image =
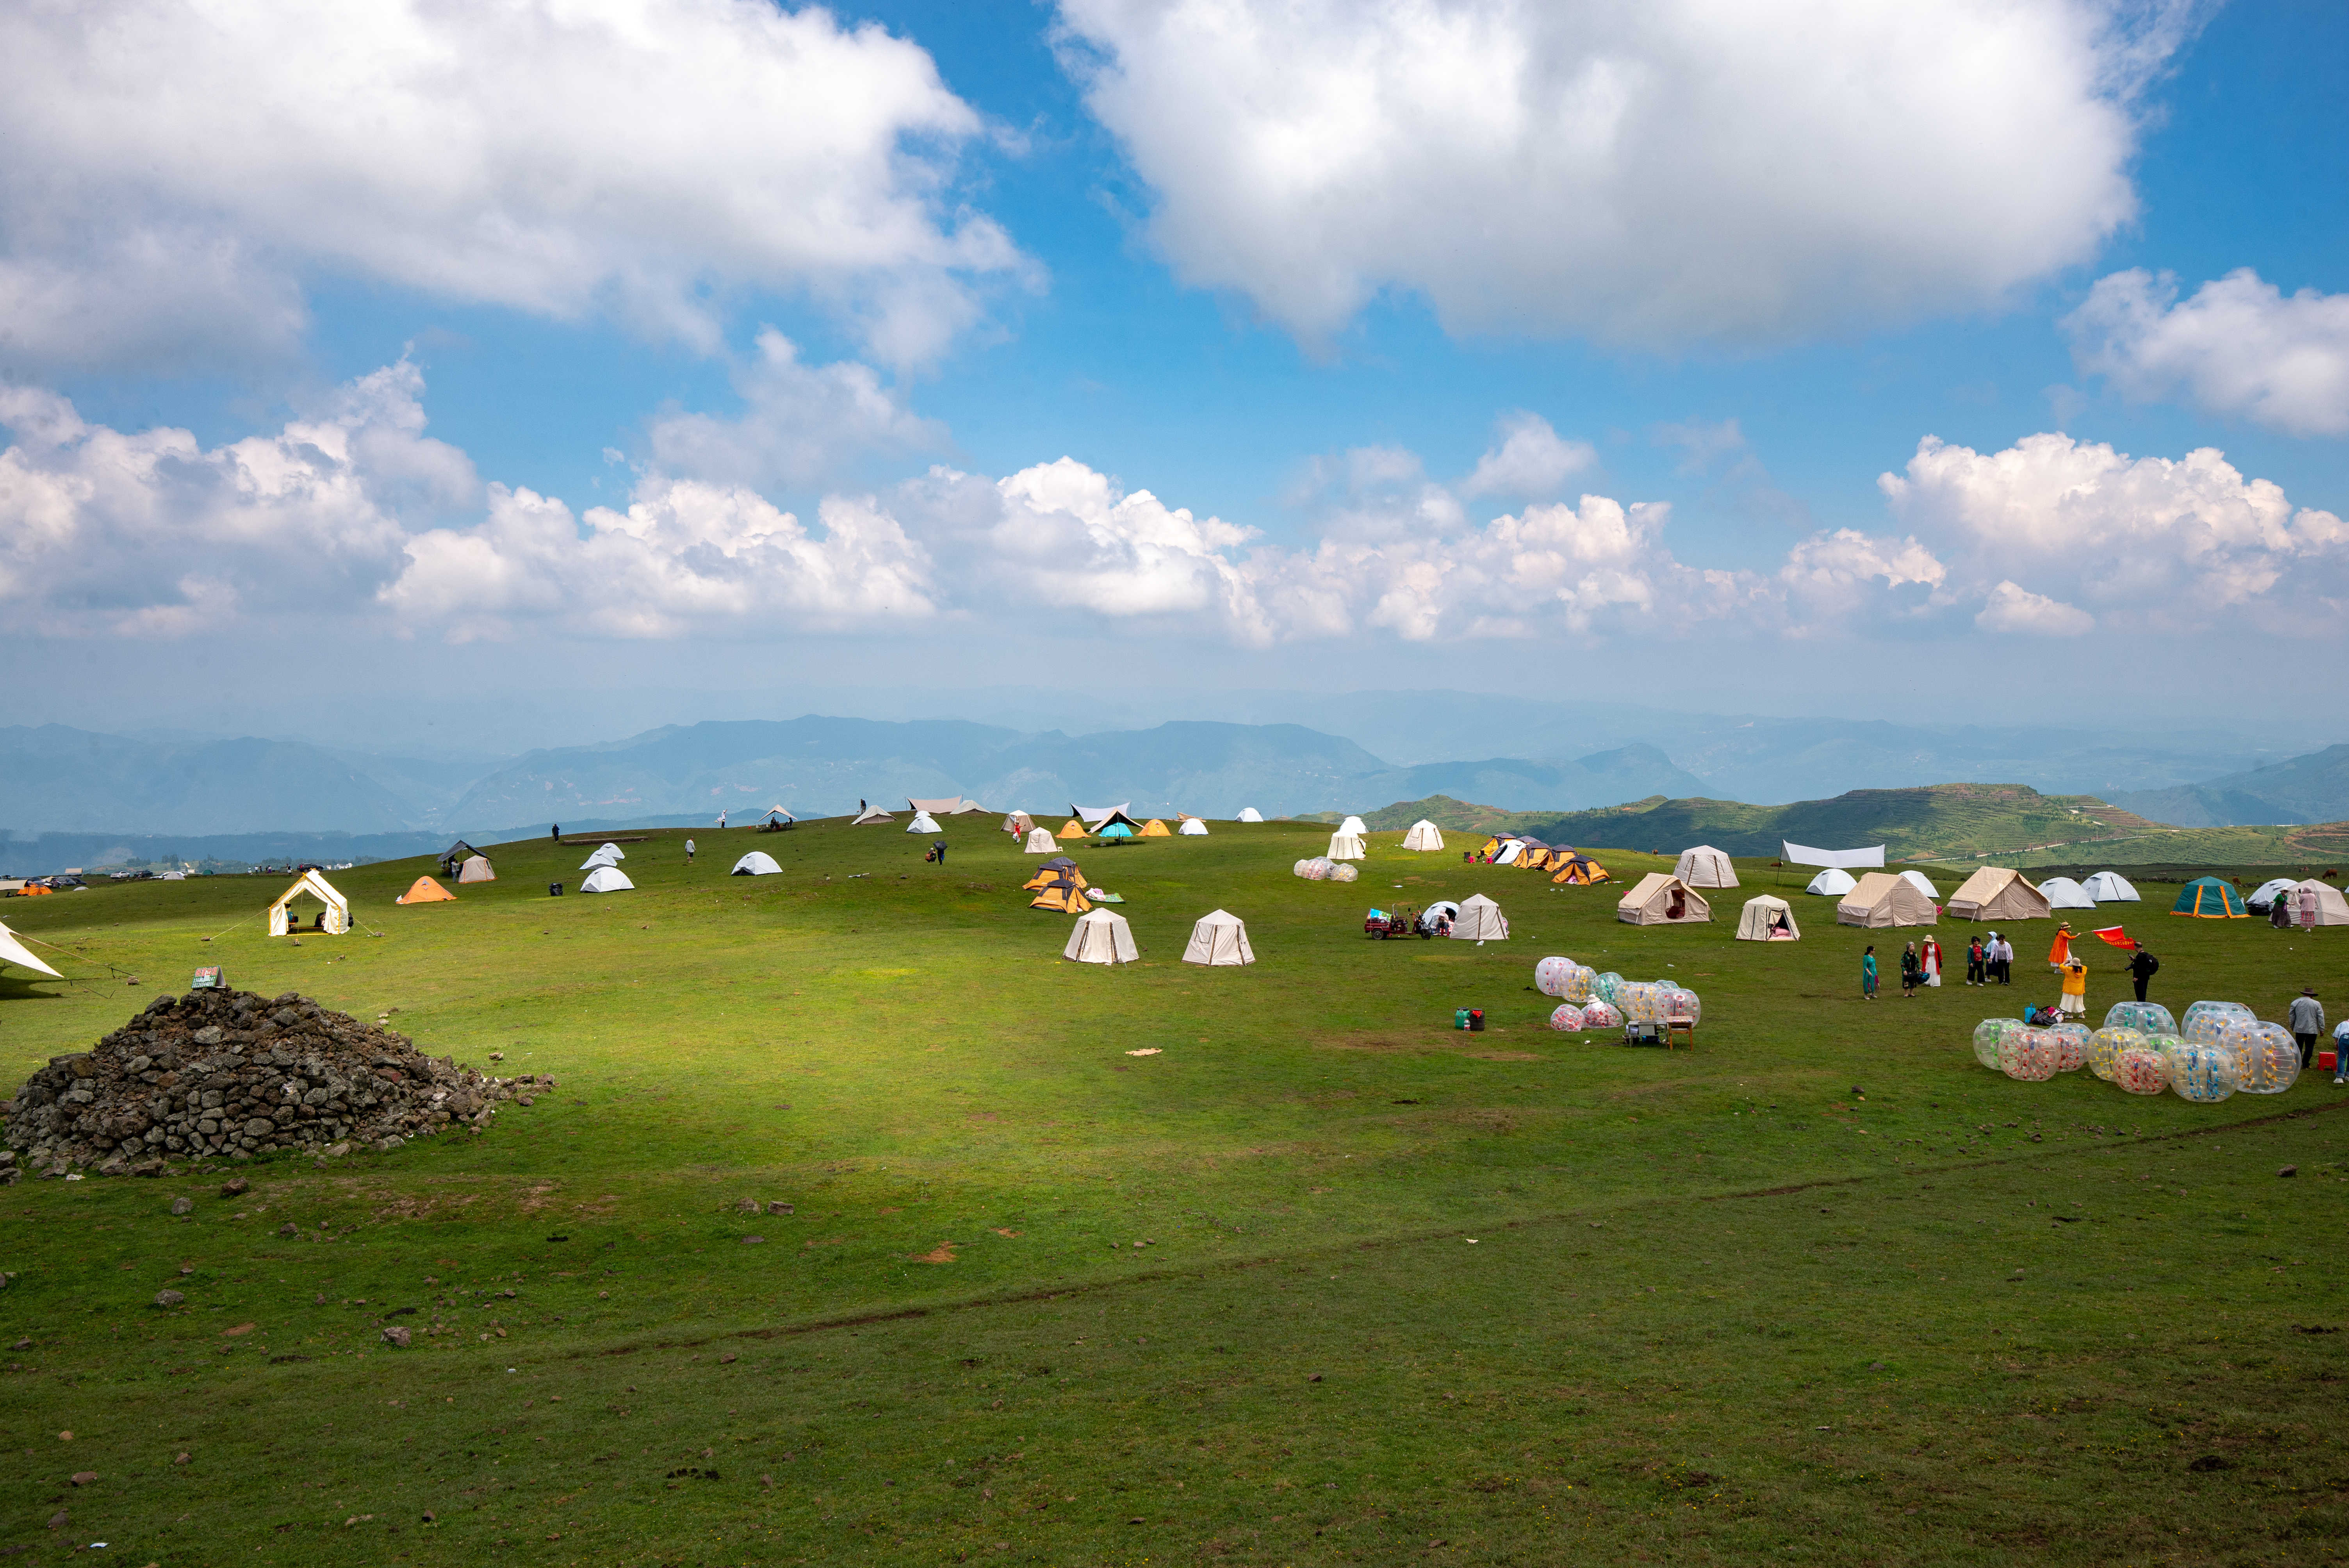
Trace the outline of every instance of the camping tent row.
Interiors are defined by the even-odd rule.
[[[1651,872],[1619,900],[1618,919],[1622,923],[1641,925],[1710,922],[1709,903],[1676,875]]]
[[[1523,835],[1496,835],[1488,839],[1480,852],[1490,863],[1550,872],[1552,882],[1570,885],[1589,885],[1612,880],[1605,868],[1570,846],[1555,846]]]
[[[1898,875],[1876,870],[1861,877],[1837,905],[1837,923],[1870,929],[1908,926],[1930,926],[1936,923],[1937,912],[1928,882],[1922,889],[1908,874]]]
[[[295,922],[288,907],[296,897],[305,895],[316,898],[325,905],[324,918],[317,928],[330,934],[347,934],[351,925],[350,903],[316,871],[305,872],[268,909],[269,933],[272,936],[287,935]]]
[[[1112,911],[1095,909],[1082,914],[1074,923],[1062,956],[1071,961],[1106,965],[1138,961],[1139,950],[1126,918]],[[1205,966],[1238,966],[1255,962],[1243,921],[1220,908],[1195,922],[1181,962]]]
[[[1742,910],[1736,940],[1771,942],[1801,940],[1801,934],[1791,907],[1785,900],[1767,894],[1763,894],[1748,900]]]
[[[1724,852],[1709,845],[1700,845],[1683,851],[1678,859],[1673,874],[1690,888],[1735,888],[1739,883],[1729,856]]]

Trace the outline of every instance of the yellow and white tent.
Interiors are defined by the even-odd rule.
[[[344,934],[350,929],[350,907],[347,899],[333,887],[318,872],[305,872],[268,908],[269,932],[272,936],[286,935],[293,927],[294,918],[288,907],[297,896],[316,897],[326,906],[320,929],[330,934]]]

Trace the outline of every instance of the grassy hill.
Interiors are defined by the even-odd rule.
[[[585,852],[537,839],[492,848],[500,877],[444,903],[394,904],[426,861],[337,872],[362,924],[352,936],[269,940],[258,918],[278,884],[245,877],[116,886],[0,905],[74,980],[0,971],[0,1070],[21,1077],[215,963],[240,986],[391,1020],[429,1051],[560,1080],[476,1139],[239,1168],[251,1191],[223,1197],[219,1177],[25,1181],[0,1199],[9,1344],[0,1393],[19,1460],[0,1475],[0,1542],[51,1557],[95,1541],[124,1563],[1243,1563],[2232,1562],[2246,1541],[2287,1562],[2349,1536],[2349,1498],[2328,1481],[2276,1478],[2338,1427],[2339,1336],[2349,1264],[2309,1227],[2309,1207],[2349,1171],[2339,1097],[2312,1077],[2278,1099],[2134,1099],[2081,1072],[2031,1085],[1981,1069],[1966,1044],[1975,1020],[2054,994],[2028,963],[2013,991],[1857,997],[1858,933],[1800,898],[1801,944],[1733,943],[1730,892],[1712,925],[1640,930],[1615,922],[1612,895],[1374,841],[1357,885],[1291,876],[1327,828],[1276,821],[1076,854],[1092,880],[1123,892],[1143,961],[1111,972],[1062,962],[1067,920],[1026,907],[1027,859],[985,825],[949,824],[949,863],[924,864],[925,838],[827,820],[787,833],[629,834],[630,894],[547,896]],[[2172,921],[2147,908],[2167,1000],[2239,996],[2267,1016],[2339,965],[2332,931],[2286,942],[2259,923]],[[1550,953],[1697,987],[1706,1010],[1692,1053],[1553,1032],[1531,971]],[[1506,943],[1367,941],[1362,908],[1484,891],[1508,914]],[[1210,972],[1175,963],[1194,918],[1220,905],[1246,918],[1258,963]],[[1804,873],[1744,860],[1747,887],[1792,890]],[[777,856],[781,876],[727,877],[749,847]],[[2119,994],[2116,972],[2092,956],[2091,1010]],[[1486,1033],[1448,1027],[1461,1006],[1487,1009]],[[1629,851],[1609,859],[1625,879],[1662,862]]]

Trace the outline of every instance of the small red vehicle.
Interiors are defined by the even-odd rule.
[[[1372,910],[1365,919],[1363,926],[1366,935],[1381,940],[1407,937],[1416,934],[1423,940],[1431,938],[1433,934],[1432,930],[1423,928],[1418,912],[1405,909],[1395,911]]]

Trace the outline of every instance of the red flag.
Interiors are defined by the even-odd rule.
[[[2134,950],[2138,946],[2133,938],[2127,937],[2122,926],[2096,929],[2093,934],[2109,944],[2124,950]]]

